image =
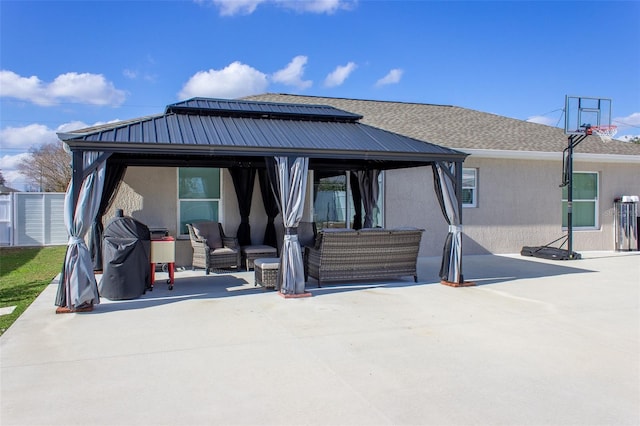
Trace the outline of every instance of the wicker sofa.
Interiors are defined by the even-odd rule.
[[[305,247],[305,269],[309,277],[316,279],[319,286],[326,282],[392,278],[411,275],[417,283],[417,258],[423,230],[415,228],[387,229],[380,229],[376,228],[356,231],[351,230],[327,229],[319,232],[315,247]]]

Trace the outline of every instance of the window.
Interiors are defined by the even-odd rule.
[[[477,169],[473,168],[463,168],[462,185],[462,203],[463,207],[477,207]]]
[[[353,184],[357,186],[357,179],[352,172],[329,172],[313,171],[313,204],[314,220],[318,229],[331,228],[348,228],[352,229],[361,227],[364,220],[364,207],[360,201],[360,209],[355,208]],[[373,212],[373,227],[382,227],[384,222],[383,211],[384,199],[383,186],[384,171],[378,177],[378,184],[379,192],[377,206]],[[361,216],[357,220],[357,209]],[[354,193],[359,194],[358,188]]]
[[[591,229],[599,227],[598,220],[598,173],[594,172],[573,172],[573,197],[572,224],[574,228],[579,228]],[[567,207],[568,189],[565,185],[562,190],[562,224],[565,229],[567,226]]]
[[[220,186],[220,169],[216,168],[178,168],[178,222],[181,235],[189,234],[185,224],[200,221],[219,221],[219,215],[220,197],[221,191]]]

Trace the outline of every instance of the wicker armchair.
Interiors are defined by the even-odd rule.
[[[226,237],[220,222],[201,222],[199,223],[187,224],[191,243],[193,250],[192,268],[204,268],[207,275],[213,270],[224,268],[233,268],[238,269],[241,262],[241,251],[237,238],[233,237]]]

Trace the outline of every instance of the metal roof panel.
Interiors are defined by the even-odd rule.
[[[304,116],[294,120],[291,115],[285,118],[271,115],[259,116],[200,114],[171,112],[160,116],[142,118],[138,121],[130,120],[91,131],[85,130],[75,134],[58,134],[73,149],[107,150],[125,152],[180,154],[210,154],[244,156],[285,155],[302,155],[312,158],[345,158],[385,161],[426,162],[434,158],[463,160],[466,154],[353,121],[327,120],[311,120]],[[185,102],[207,107],[221,103],[225,109],[235,103],[217,100],[196,99]],[[272,110],[279,108],[289,111],[298,107],[285,104],[268,106]],[[263,108],[261,103],[243,103],[241,108]],[[94,143],[99,143],[101,147],[95,147]]]
[[[217,99],[205,98],[193,98],[169,105],[165,108],[165,114],[175,113],[180,114],[221,115],[227,115],[247,117],[257,117],[266,118],[271,117],[297,119],[308,119],[316,121],[330,120],[341,121],[357,121],[363,116],[325,105],[295,104],[258,101]]]

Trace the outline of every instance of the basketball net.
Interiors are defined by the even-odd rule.
[[[594,126],[589,129],[589,135],[594,133],[599,136],[603,143],[610,142],[617,133],[617,126]]]

